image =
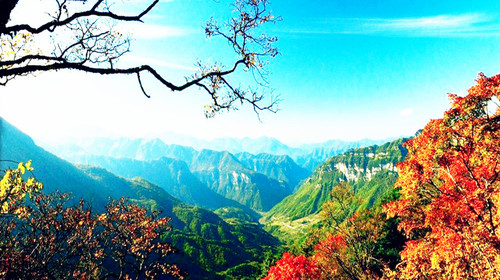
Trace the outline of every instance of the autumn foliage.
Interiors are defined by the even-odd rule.
[[[68,195],[56,193],[47,195],[40,192],[42,185],[33,178],[24,179],[25,172],[32,170],[29,162],[25,164],[20,163],[17,169],[6,171],[0,183],[0,223],[0,279],[156,279],[161,275],[182,278],[176,266],[168,263],[167,256],[174,251],[169,245],[161,240],[160,235],[169,229],[168,219],[148,214],[146,210],[123,199],[118,201],[111,202],[103,213],[97,214],[83,201],[73,206],[68,206]]]
[[[267,277],[276,277],[263,279],[364,279],[369,280],[382,278],[385,272],[394,267],[396,262],[390,253],[390,249],[395,249],[399,252],[401,248],[401,242],[394,242],[387,238],[388,233],[397,238],[401,235],[390,230],[395,227],[394,219],[387,219],[385,214],[380,211],[380,207],[372,211],[362,210],[347,218],[345,213],[350,213],[349,206],[356,203],[356,198],[351,185],[343,183],[336,186],[331,193],[331,200],[323,205],[321,226],[310,233],[308,240],[304,245],[307,249],[312,243],[312,250],[303,250],[310,253],[308,257],[302,255],[296,256],[295,260],[300,259],[302,264],[307,261],[314,266],[314,274],[299,274],[304,278],[285,278],[294,275],[294,271],[305,271],[298,268],[297,262],[287,253],[276,263],[276,267],[271,268]],[[381,245],[386,246],[382,251]]]
[[[399,175],[396,186],[401,198],[383,205],[383,212],[363,211],[345,216],[354,201],[347,184],[339,184],[332,193],[332,200],[323,206],[323,225],[329,228],[323,236],[311,238],[317,242],[308,260],[321,272],[318,279],[500,279],[500,131],[500,111],[499,107],[500,75],[489,77],[480,74],[476,85],[469,89],[468,95],[464,97],[450,94],[451,108],[445,112],[442,119],[433,120],[414,138],[405,143],[409,155],[398,165]],[[280,274],[276,274],[276,267],[269,271],[270,275],[286,275],[285,269],[295,270],[288,255],[279,261]],[[407,239],[402,250],[400,244],[406,241],[403,237],[391,240],[397,233],[394,228],[395,224],[404,233]],[[389,245],[394,246],[388,254],[381,254],[379,249]],[[400,259],[393,256],[400,251]],[[270,279],[293,279],[289,278],[265,278]]]
[[[382,238],[385,221],[384,215],[380,213],[373,213],[368,211],[364,211],[349,219],[341,225],[341,228],[331,233],[327,233],[325,238],[318,242],[314,249],[314,253],[311,257],[317,264],[322,273],[321,279],[380,279],[385,271],[389,266],[388,260],[382,255],[379,252],[377,244]]]
[[[498,99],[500,91],[500,75],[489,78],[480,74],[476,85],[469,89],[468,95],[464,97],[450,95],[452,102],[452,108],[444,113],[444,118],[431,121],[416,138],[407,142],[406,146],[409,152],[407,159],[399,165],[400,175],[396,185],[400,190],[402,199],[385,205],[386,212],[401,219],[399,227],[410,238],[401,254],[402,262],[398,267],[398,279],[442,278],[447,279],[498,279],[500,272],[500,211],[500,187],[498,178],[500,171],[500,111],[498,105]]]
[[[351,213],[349,208],[358,203],[352,186],[344,182],[336,186],[331,193],[331,200],[323,205],[321,214],[323,218],[323,236],[315,246],[311,258],[316,262],[322,273],[322,279],[379,279],[385,269],[392,265],[386,255],[379,252],[380,246],[378,245],[384,238],[384,233],[388,230],[386,224],[388,223],[385,214],[381,213],[380,208],[355,212],[351,217],[345,213]],[[386,243],[387,248],[393,246]]]
[[[285,252],[280,260],[277,261],[275,266],[272,266],[269,270],[267,276],[261,280],[308,280],[319,279],[321,275],[319,269],[313,261],[308,260],[305,256],[301,255],[295,256],[287,252]]]

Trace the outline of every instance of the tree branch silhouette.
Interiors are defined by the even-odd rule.
[[[274,58],[279,53],[274,44],[277,39],[263,34],[255,35],[259,27],[266,23],[273,23],[280,20],[267,11],[268,0],[237,0],[234,5],[234,17],[222,25],[211,19],[206,23],[205,32],[207,38],[220,37],[228,43],[237,55],[236,59],[226,67],[217,62],[209,66],[198,63],[199,70],[180,84],[175,84],[148,64],[126,68],[116,67],[118,60],[130,51],[130,39],[116,30],[116,24],[123,22],[143,22],[142,18],[157,6],[159,0],[155,0],[135,15],[125,15],[111,10],[112,3],[104,0],[90,1],[53,0],[57,3],[57,9],[50,14],[51,20],[36,27],[26,24],[6,25],[18,0],[1,0],[0,3],[10,1],[11,5],[0,15],[0,85],[5,85],[15,77],[41,72],[67,69],[105,75],[125,75],[136,74],[141,92],[147,97],[151,96],[147,94],[140,74],[150,74],[170,91],[181,91],[191,88],[198,88],[210,96],[211,104],[205,106],[206,117],[212,117],[222,110],[237,109],[237,105],[250,104],[257,114],[264,110],[276,112],[278,99],[271,97],[269,101],[264,98],[266,94],[250,89],[245,90],[230,83],[226,77],[239,70],[254,72],[254,81],[265,90],[268,84],[265,69],[268,59]],[[52,44],[53,50],[49,53],[44,50],[37,49],[36,39],[48,34],[54,38]],[[70,12],[70,8],[78,4],[82,6],[77,12]],[[73,40],[67,40],[68,36],[60,35],[70,33]]]

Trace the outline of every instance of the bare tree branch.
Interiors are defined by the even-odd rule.
[[[136,21],[143,22],[142,17],[151,11],[155,5],[160,1],[158,0],[154,0],[147,8],[137,15],[131,16],[120,15],[109,11],[105,12],[97,11],[97,9],[103,2],[102,0],[98,0],[92,8],[92,9],[74,14],[62,20],[58,18],[44,24],[36,28],[31,26],[27,24],[23,24],[6,27],[1,33],[6,34],[15,33],[21,31],[26,31],[35,34],[41,33],[45,31],[54,31],[58,27],[66,26],[76,20],[83,18],[87,18],[92,16],[101,17],[106,17],[121,21]],[[63,8],[61,6],[59,12],[61,12]]]
[[[0,85],[6,85],[12,78],[38,72],[68,69],[104,75],[119,75],[136,74],[140,89],[146,97],[151,97],[146,92],[141,79],[141,73],[147,72],[171,91],[181,91],[191,88],[199,88],[211,97],[211,104],[205,107],[205,116],[210,117],[224,110],[236,109],[235,102],[239,101],[241,105],[246,103],[251,105],[257,114],[264,110],[276,112],[277,99],[273,99],[267,104],[262,105],[265,95],[250,89],[244,90],[233,85],[227,77],[239,69],[251,72],[254,80],[259,86],[266,88],[268,83],[265,68],[269,58],[274,58],[279,52],[274,45],[276,38],[256,33],[259,26],[269,22],[273,23],[279,20],[267,11],[268,0],[235,0],[235,16],[221,26],[213,19],[206,23],[205,32],[208,37],[222,37],[238,56],[227,68],[217,63],[210,66],[199,63],[199,71],[187,78],[183,84],[174,84],[149,65],[144,65],[127,68],[116,67],[117,60],[130,51],[130,39],[114,29],[116,23],[132,21],[142,22],[142,18],[158,4],[159,0],[155,0],[139,13],[131,16],[123,15],[111,11],[111,4],[104,0],[84,1],[93,3],[88,9],[74,13],[68,11],[71,0],[54,0],[57,4],[58,9],[51,14],[52,20],[37,27],[21,24],[0,28]],[[30,50],[39,35],[47,32],[53,34],[52,53]],[[62,34],[72,33],[71,40]],[[114,20],[114,25],[103,19]]]

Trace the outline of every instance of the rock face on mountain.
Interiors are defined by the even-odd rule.
[[[216,209],[222,207],[243,207],[243,206],[212,191],[191,172],[185,162],[179,160],[163,157],[157,160],[142,161],[125,158],[115,158],[99,156],[89,156],[81,158],[80,162],[83,164],[99,166],[104,168],[118,175],[128,178],[141,177],[159,186],[178,199],[188,204],[204,207],[210,209]]]
[[[292,194],[300,185],[301,181],[308,177],[312,173],[308,170],[297,165],[293,159],[286,155],[281,156],[261,153],[256,155],[248,153],[235,154],[239,161],[246,167],[251,170],[264,174],[270,178],[286,184],[288,191]]]
[[[301,181],[309,176],[310,172],[296,164],[290,157],[265,154],[254,155],[246,153],[234,155],[226,151],[203,150],[197,151],[192,148],[175,145],[168,145],[157,139],[151,140],[138,140],[122,139],[114,143],[105,139],[97,139],[85,144],[90,155],[78,150],[74,147],[70,148],[74,153],[66,155],[68,159],[76,163],[97,165],[105,168],[121,176],[128,178],[139,176],[158,184],[175,197],[184,202],[205,207],[212,209],[230,205],[215,194],[244,205],[258,211],[266,211],[294,191]],[[65,155],[65,150],[59,150]]]
[[[365,140],[352,141],[332,140],[321,143],[313,144],[302,145],[300,149],[306,152],[299,153],[292,156],[299,165],[307,169],[312,171],[323,163],[330,158],[341,154],[345,152],[353,149],[375,145],[380,145],[389,141],[387,140],[373,140],[363,139]]]
[[[191,169],[196,176],[212,190],[225,197],[236,201],[258,211],[267,211],[291,192],[285,183],[255,171],[248,168],[242,163],[232,154],[228,152],[221,152],[209,150],[202,150],[193,159],[190,165]]]
[[[386,193],[392,189],[397,176],[396,164],[402,161],[406,155],[406,150],[402,145],[406,139],[399,139],[379,146],[372,146],[364,148],[353,149],[338,156],[333,157],[317,168],[295,193],[287,197],[275,206],[264,216],[263,221],[270,225],[281,226],[291,221],[301,219],[319,213],[323,204],[330,199],[330,194],[340,182],[348,182],[352,187],[356,195],[362,202],[358,207],[365,207],[373,205]]]

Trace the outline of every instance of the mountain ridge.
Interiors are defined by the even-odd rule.
[[[320,211],[323,204],[330,200],[330,194],[339,183],[346,182],[350,184],[355,194],[362,202],[351,211],[370,207],[376,203],[388,192],[392,190],[397,176],[397,171],[395,164],[402,161],[406,155],[406,150],[402,145],[407,139],[402,138],[379,146],[375,145],[369,147],[352,149],[340,155],[332,157],[316,169],[312,175],[306,179],[297,191],[284,199],[265,214],[261,220],[271,232],[275,232],[279,236],[287,233],[286,227],[290,227],[296,221],[295,226],[299,226],[297,223],[305,219],[311,224],[320,220],[316,216]]]
[[[337,155],[350,149],[373,145],[379,145],[394,139],[394,137],[381,140],[362,139],[354,141],[334,140],[330,140],[318,143],[304,144],[297,147],[287,145],[272,137],[266,137],[252,138],[247,137],[243,138],[220,138],[212,140],[201,140],[194,138],[195,140],[178,141],[166,140],[164,141],[160,138],[119,138],[115,139],[109,138],[93,138],[84,140],[74,141],[69,144],[61,143],[54,145],[46,144],[45,146],[48,150],[65,159],[72,161],[71,155],[80,153],[117,157],[127,157],[141,160],[154,159],[159,154],[163,156],[172,156],[172,154],[165,154],[166,146],[184,147],[187,153],[181,158],[188,162],[189,153],[193,151],[211,150],[218,151],[227,151],[233,154],[248,153],[256,155],[263,153],[275,155],[288,155],[299,165],[311,171],[317,166],[332,156]]]
[[[148,141],[136,139],[117,142],[103,140],[93,144],[89,151],[101,155],[86,155],[82,152],[78,153],[71,153],[68,159],[75,163],[79,163],[96,165],[106,168],[119,175],[129,178],[137,176],[143,177],[165,188],[169,193],[187,203],[203,206],[212,209],[225,206],[237,206],[235,205],[208,205],[207,201],[213,202],[222,201],[214,196],[213,192],[258,211],[267,211],[282,199],[293,192],[300,181],[308,176],[310,172],[299,166],[289,156],[279,156],[262,153],[258,155],[245,154],[235,155],[227,151],[218,151],[206,149],[198,151],[190,147],[175,145],[168,145],[159,140]],[[189,185],[198,191],[186,192],[187,188],[181,185]]]

